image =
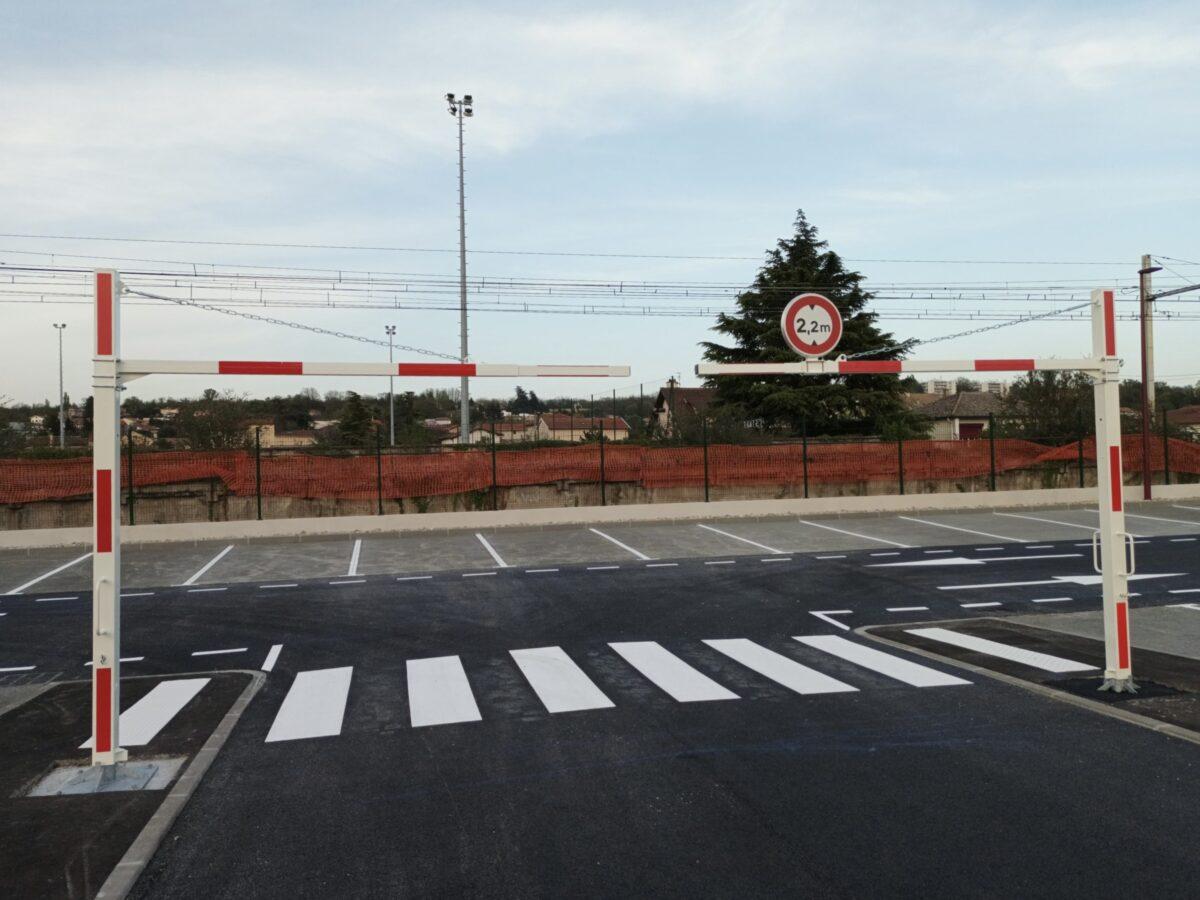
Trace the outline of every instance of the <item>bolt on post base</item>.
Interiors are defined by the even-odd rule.
[[[1131,676],[1120,677],[1110,676],[1106,676],[1098,691],[1110,691],[1116,693],[1138,693],[1138,687]]]

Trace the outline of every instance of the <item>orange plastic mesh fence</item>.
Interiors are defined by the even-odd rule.
[[[442,452],[350,455],[280,454],[261,457],[261,493],[267,497],[375,499],[381,479],[384,498],[435,496],[491,489],[493,481],[493,455],[488,448]],[[217,480],[233,495],[254,496],[258,490],[254,453],[239,450],[202,452],[174,451],[135,453],[133,468],[136,489]],[[625,482],[653,488],[704,484],[704,448],[604,444],[604,478],[609,482]],[[756,445],[713,444],[708,447],[708,481],[713,487],[802,482],[805,471],[805,451],[800,443]],[[86,497],[91,493],[91,460],[83,457],[58,460],[0,459],[0,504],[21,504]],[[600,479],[600,447],[595,443],[577,446],[511,450],[498,449],[495,455],[495,483],[502,487],[569,482],[594,482]],[[807,477],[811,484],[898,479],[901,462],[896,442],[811,443],[807,446]],[[986,440],[952,441],[915,440],[903,442],[903,470],[906,481],[981,477],[991,472],[990,445]],[[998,473],[1078,460],[1078,442],[1056,447],[1020,439],[995,440],[995,468]],[[1200,443],[1171,439],[1168,452],[1171,472],[1200,475]],[[1141,470],[1141,441],[1137,435],[1124,437],[1124,461],[1127,472]],[[1155,472],[1164,470],[1162,438],[1154,438],[1151,459]],[[1084,441],[1084,459],[1094,467],[1095,441]],[[128,490],[129,466],[122,456],[122,485]]]

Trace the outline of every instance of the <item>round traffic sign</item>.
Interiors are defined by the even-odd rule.
[[[806,357],[821,357],[832,351],[839,343],[844,330],[840,312],[834,302],[824,296],[812,292],[796,296],[786,304],[780,321],[785,340],[794,351]]]

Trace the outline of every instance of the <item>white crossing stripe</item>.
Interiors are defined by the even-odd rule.
[[[704,640],[707,645],[756,672],[800,694],[815,694],[858,691],[854,687],[832,678],[746,639]]]
[[[353,670],[353,666],[298,672],[273,722],[265,741],[271,742],[340,735]]]
[[[282,644],[274,644],[270,649],[260,668],[264,671],[268,672],[272,671],[277,661],[283,646]]]
[[[411,725],[416,727],[478,721],[482,719],[459,656],[407,660],[407,683]]]
[[[808,646],[915,687],[932,687],[971,684],[965,680],[852,641],[836,635],[815,635],[811,636],[798,636],[794,639]]]
[[[119,716],[119,744],[124,747],[144,746],[150,742],[199,692],[209,682],[210,678],[194,678],[161,682]],[[79,749],[91,748],[94,742],[90,737]]]
[[[649,680],[679,702],[687,702],[738,699],[737,695],[714,681],[655,642],[654,641],[609,643],[610,647]]]
[[[1096,667],[1075,661],[990,640],[942,628],[933,627],[929,628],[907,629],[908,633],[983,654],[1016,662],[1036,668],[1056,673],[1062,673],[1094,670]]]
[[[509,651],[512,657],[549,712],[555,713],[611,707],[615,706],[559,646]]]

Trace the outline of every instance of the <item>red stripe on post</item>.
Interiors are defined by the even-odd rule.
[[[976,359],[975,364],[975,371],[1032,371],[1035,367],[1035,361],[1031,359]]]
[[[95,672],[95,751],[103,753],[112,751],[112,669],[108,667],[96,667]]]
[[[1114,301],[1114,295],[1112,291],[1104,291],[1104,319],[1106,356],[1116,356],[1116,345]]]
[[[1110,446],[1109,451],[1110,485],[1112,494],[1111,507],[1112,511],[1121,511],[1123,507],[1123,478],[1120,446]]]
[[[842,374],[871,374],[898,373],[902,371],[902,361],[883,360],[879,361],[838,361],[838,372]]]
[[[98,272],[95,279],[96,287],[96,356],[111,356],[113,352],[113,333],[112,320],[113,314],[112,299],[113,277],[111,273],[103,272]]]
[[[303,375],[303,362],[250,361],[218,361],[218,374],[233,375]]]
[[[1121,602],[1116,605],[1116,621],[1118,648],[1118,667],[1126,670],[1130,665],[1130,651],[1128,617],[1128,603]]]
[[[397,374],[403,376],[475,376],[477,369],[476,364],[451,363],[398,363],[397,368]]]
[[[113,497],[112,470],[101,469],[96,471],[95,496],[96,540],[95,553],[112,553],[112,511]]]

